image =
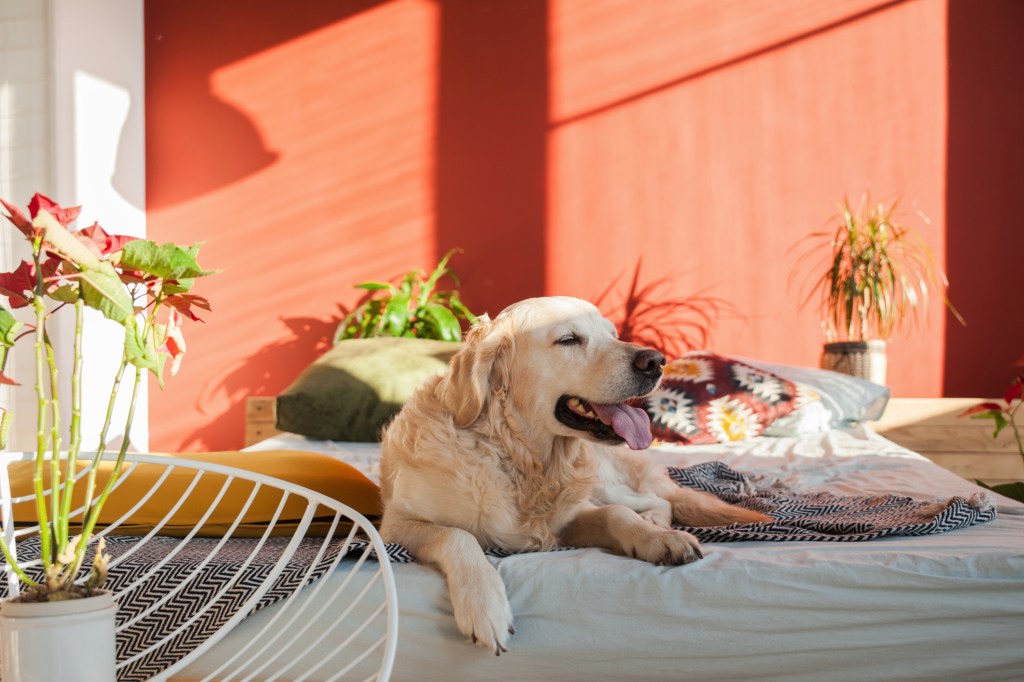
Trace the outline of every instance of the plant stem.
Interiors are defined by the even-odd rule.
[[[39,583],[35,581],[25,573],[13,558],[6,540],[2,533],[0,533],[0,549],[8,565],[19,579],[31,587],[37,587]]]
[[[1022,442],[1022,438],[1017,424],[1015,419],[1015,415],[1017,411],[1024,402],[1024,400],[1020,400],[1017,404],[1009,413],[1009,421],[1013,431],[1017,444],[1019,453],[1021,454],[1022,460],[1024,460],[1024,442]]]
[[[50,387],[51,434],[50,438],[51,450],[50,466],[51,474],[51,497],[50,502],[53,527],[55,549],[57,555],[63,552],[67,543],[67,538],[65,520],[60,516],[61,500],[61,488],[60,453],[61,437],[60,432],[61,422],[59,408],[59,375],[53,346],[48,334],[44,332],[44,344]]]
[[[70,575],[74,576],[78,571],[83,561],[86,548],[103,507],[110,493],[113,489],[119,478],[130,441],[130,435],[144,370],[136,368],[132,392],[121,445],[114,468],[100,496],[93,507],[88,510],[88,514],[76,552],[75,559],[70,571]],[[104,428],[109,424],[105,423]]]
[[[45,302],[43,297],[44,287],[42,279],[41,259],[42,241],[40,236],[33,241],[33,259],[36,271],[36,282],[33,300],[36,322],[34,350],[35,354],[36,374],[35,389],[37,397],[37,443],[33,481],[40,538],[41,558],[45,570],[48,574],[53,561],[51,550],[51,534],[47,514],[43,476],[46,447],[46,419],[48,402],[43,381],[44,368]]]
[[[62,531],[62,538],[66,541],[69,535],[71,505],[77,470],[77,460],[81,445],[81,428],[82,394],[81,380],[83,364],[82,342],[84,317],[84,302],[80,297],[75,303],[74,363],[71,380],[72,415],[71,417],[67,475],[61,509]]]
[[[86,497],[84,507],[86,516],[89,516],[95,485],[95,479],[101,458],[106,449],[106,437],[113,417],[113,413],[123,374],[128,364],[127,356],[123,354],[121,363],[115,376],[104,420],[99,437],[99,442],[96,453],[89,471],[86,489]]]

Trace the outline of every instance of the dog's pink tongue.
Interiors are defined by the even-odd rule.
[[[617,434],[624,439],[630,448],[634,450],[641,450],[649,447],[653,439],[650,427],[650,418],[645,410],[625,404],[602,405],[592,404],[593,409],[603,423],[610,425]]]

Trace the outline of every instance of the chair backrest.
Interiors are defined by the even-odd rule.
[[[289,482],[242,469],[170,456],[128,454],[107,506],[117,511],[103,519],[96,537],[104,537],[112,557],[108,582],[118,604],[118,680],[163,680],[187,668],[188,679],[338,679],[389,679],[396,649],[398,610],[394,578],[384,543],[374,527],[363,515],[341,502]],[[40,564],[32,493],[24,487],[25,467],[32,467],[33,453],[0,453],[0,521],[6,542],[21,566],[32,573]],[[5,561],[7,595],[17,594],[20,584]],[[111,452],[101,458],[108,471],[117,454]],[[248,617],[239,637],[224,639]],[[72,517],[81,519],[85,511],[80,505]],[[85,467],[76,474],[77,481],[88,474]]]

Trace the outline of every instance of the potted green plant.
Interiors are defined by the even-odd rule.
[[[811,233],[806,239],[812,243],[799,257],[794,273],[807,269],[810,274],[810,284],[801,304],[801,308],[817,296],[825,342],[820,366],[886,384],[886,343],[908,320],[925,319],[930,296],[938,293],[957,319],[963,324],[963,319],[944,295],[949,283],[929,248],[919,235],[895,217],[898,201],[874,203],[866,193],[855,208],[844,198],[832,229]]]
[[[102,591],[108,558],[101,540],[92,542],[102,507],[117,481],[128,446],[139,390],[146,372],[152,372],[162,387],[165,362],[171,360],[170,374],[175,374],[185,349],[181,326],[184,317],[199,321],[195,310],[210,310],[208,300],[189,292],[197,278],[213,274],[197,265],[198,244],[187,247],[107,234],[98,223],[78,231],[69,228],[80,208],[66,209],[37,193],[29,204],[29,217],[1,198],[6,218],[30,244],[32,261],[23,261],[14,271],[0,274],[0,295],[7,298],[10,309],[0,304],[0,382],[17,386],[15,379],[4,374],[10,349],[21,339],[32,339],[34,346],[34,386],[37,399],[37,433],[32,475],[39,546],[39,557],[16,556],[11,534],[0,535],[6,573],[28,588],[0,602],[0,624],[4,680],[46,682],[72,670],[74,680],[114,679],[114,606],[110,593]],[[84,308],[93,308],[124,329],[121,363],[109,387],[110,397],[104,405],[83,397],[102,389],[82,386]],[[112,473],[101,488],[95,476],[114,414],[114,403],[126,374],[130,377],[131,397],[123,429],[122,444]],[[75,319],[73,367],[66,384],[58,375],[50,326],[54,315],[64,310]],[[81,415],[88,404],[107,409],[95,454],[82,463]],[[71,416],[65,435],[60,415],[60,403],[69,400]],[[22,324],[11,311],[17,308],[30,308],[33,321]],[[79,511],[72,502],[84,493],[85,502]],[[87,473],[76,481],[75,475],[84,463]],[[75,623],[86,623],[84,631],[68,629]],[[68,609],[78,615],[69,619],[62,614]],[[0,439],[6,440],[7,428],[0,428]]]
[[[358,283],[355,287],[367,291],[352,311],[347,314],[337,328],[334,343],[353,338],[395,337],[430,339],[458,342],[462,337],[461,319],[472,325],[476,320],[475,315],[465,306],[457,289],[439,289],[439,282],[447,276],[458,287],[460,283],[456,274],[447,264],[457,249],[452,249],[445,254],[429,275],[418,269],[407,272],[396,283],[373,281]]]

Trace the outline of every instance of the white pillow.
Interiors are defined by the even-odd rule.
[[[769,363],[751,359],[737,358],[747,363],[799,384],[804,384],[811,387],[818,392],[824,405],[831,416],[831,425],[842,425],[854,422],[875,421],[882,416],[890,396],[890,389],[886,386],[834,371],[815,368]],[[822,415],[812,415],[804,417],[811,423]],[[794,413],[815,403],[810,403]]]

